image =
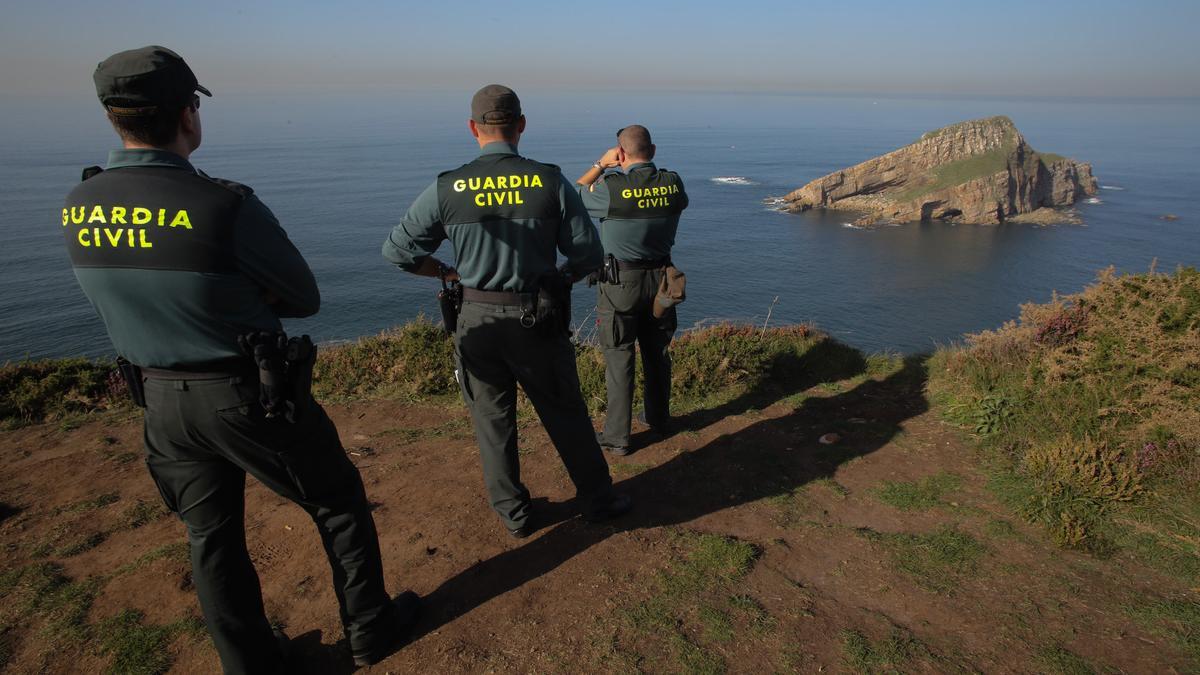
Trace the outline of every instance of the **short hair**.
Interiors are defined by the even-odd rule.
[[[634,124],[623,128],[617,135],[619,146],[629,155],[637,158],[652,159],[655,152],[649,131],[643,126]]]
[[[515,120],[502,124],[489,124],[476,122],[476,128],[479,129],[481,134],[490,138],[496,138],[513,139],[518,136],[520,117]]]
[[[180,114],[186,106],[168,108],[158,107],[134,114],[115,113],[110,109],[106,109],[107,118],[121,139],[157,147],[165,146],[173,143],[179,134]]]

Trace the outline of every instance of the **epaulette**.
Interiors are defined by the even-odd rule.
[[[98,166],[90,166],[83,169],[82,172],[81,181],[85,181],[104,171],[105,170]]]
[[[207,180],[223,187],[245,198],[254,194],[253,188],[234,181],[211,177],[201,171],[197,170],[197,174]]]

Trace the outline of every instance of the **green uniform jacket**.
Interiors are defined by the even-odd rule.
[[[577,279],[602,265],[603,254],[596,229],[578,195],[556,168],[553,173],[558,185],[546,185],[543,189],[555,191],[561,214],[556,232],[545,232],[534,219],[513,219],[489,218],[482,222],[445,223],[435,181],[420,194],[383,244],[382,254],[387,260],[405,270],[413,271],[447,239],[451,241],[455,254],[455,265],[466,287],[492,291],[529,292],[535,289],[538,278],[556,268],[556,249],[563,254]],[[484,145],[480,157],[499,154],[518,156],[516,147],[503,141]]]
[[[600,235],[604,252],[624,261],[654,261],[669,258],[674,244],[679,221],[679,214],[642,218],[610,217],[610,209],[613,201],[609,191],[608,178],[619,173],[610,171],[591,186],[576,185],[588,212],[600,221]],[[652,181],[662,171],[651,162],[631,164],[625,173],[633,182]],[[681,211],[687,208],[688,199],[681,180],[675,175],[680,192],[670,195],[675,210]]]
[[[154,269],[77,267],[74,272],[84,292],[101,317],[118,354],[140,366],[163,368],[186,368],[225,361],[242,356],[235,337],[254,330],[273,331],[281,330],[280,317],[302,317],[317,313],[321,298],[312,272],[271,211],[252,193],[243,199],[234,217],[232,246],[236,269],[224,273]],[[190,162],[170,152],[150,149],[128,149],[111,151],[107,168],[168,167],[197,174]],[[268,296],[278,300],[268,303]]]

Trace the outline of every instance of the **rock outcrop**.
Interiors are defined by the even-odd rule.
[[[1010,221],[1060,222],[1073,220],[1070,214],[1054,210],[1096,193],[1098,186],[1090,165],[1057,155],[1038,153],[1031,148],[1010,119],[1002,116],[963,122],[924,134],[918,141],[900,149],[818,179],[784,196],[784,209],[795,212],[824,208],[861,212],[857,225],[937,220],[974,224],[997,224]]]

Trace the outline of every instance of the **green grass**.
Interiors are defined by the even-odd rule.
[[[103,532],[96,532],[74,540],[55,551],[55,555],[62,557],[72,557],[92,549],[104,542],[108,535]]]
[[[1200,602],[1189,599],[1165,599],[1130,607],[1128,611],[1137,621],[1156,633],[1170,639],[1191,658],[1195,667],[1200,667]]]
[[[0,599],[4,600],[5,607],[3,631],[25,626],[32,617],[42,622],[42,637],[49,648],[81,643],[90,635],[90,627],[86,623],[86,617],[102,584],[102,579],[93,577],[77,581],[70,579],[59,565],[52,563],[37,563],[8,572],[0,583]]]
[[[108,573],[72,580],[58,563],[40,562],[0,572],[0,646],[11,654],[24,632],[32,627],[38,627],[35,639],[40,648],[46,651],[69,652],[95,645],[116,655],[111,672],[164,672],[149,667],[163,663],[158,656],[133,656],[134,652],[157,640],[156,635],[167,635],[171,638],[182,633],[203,634],[203,626],[192,620],[177,622],[167,627],[140,627],[140,617],[125,612],[116,622],[88,623],[87,618],[96,597],[104,586],[113,578],[142,568],[156,560],[174,558],[187,561],[187,543],[175,543],[159,547]],[[155,648],[151,650],[167,658],[167,653]]]
[[[761,606],[747,596],[734,596],[729,592],[751,569],[760,552],[754,546],[736,539],[716,535],[679,531],[672,535],[673,554],[665,569],[655,576],[648,597],[620,611],[624,626],[631,634],[632,642],[650,646],[635,657],[638,662],[659,663],[659,669],[682,668],[685,672],[720,673],[728,669],[716,646],[733,641],[743,627],[764,629],[771,626],[771,620]]]
[[[1040,648],[1035,656],[1043,672],[1049,675],[1093,675],[1096,671],[1086,660],[1059,645],[1051,645]]]
[[[122,513],[121,519],[125,527],[129,529],[135,529],[165,517],[170,513],[159,500],[148,501],[139,499]]]
[[[974,576],[978,569],[978,563],[987,551],[986,547],[973,536],[950,527],[943,527],[933,532],[924,534],[889,534],[867,530],[861,531],[864,535],[887,551],[896,569],[912,577],[920,587],[939,594],[954,595],[962,581]]]
[[[884,481],[881,486],[874,491],[875,496],[881,501],[899,510],[908,511],[925,510],[941,505],[945,495],[960,489],[962,481],[959,476],[945,471],[915,482],[900,482]]]
[[[940,190],[960,185],[970,181],[991,176],[1007,170],[1009,158],[1016,145],[1010,142],[1000,147],[956,161],[937,166],[926,181],[921,182],[908,189],[896,194],[892,198],[897,201],[904,202],[916,200]]]
[[[838,499],[844,499],[849,496],[849,490],[835,479],[826,477],[814,480],[808,483],[804,488],[817,488],[826,490]]]
[[[698,611],[698,616],[705,640],[718,643],[728,643],[734,639],[735,633],[732,621],[726,613],[709,605],[702,605]]]
[[[139,611],[127,609],[117,615],[101,622],[98,626],[100,652],[112,656],[106,672],[115,675],[159,675],[168,671],[173,662],[168,648],[171,642],[181,634],[201,635],[204,631],[203,623],[195,619],[188,618],[165,625],[147,625],[143,623],[144,615]]]
[[[104,493],[95,497],[74,503],[56,510],[56,513],[84,513],[94,511],[100,509],[117,502],[121,499],[117,493]]]
[[[860,631],[851,629],[843,630],[841,634],[843,661],[848,670],[855,673],[869,674],[910,672],[910,663],[916,658],[929,655],[927,647],[910,634],[896,627],[888,636],[877,641],[872,641]]]
[[[1011,522],[1001,519],[991,519],[984,526],[984,530],[987,535],[993,538],[1002,539],[1010,539],[1018,537],[1019,533]]]

